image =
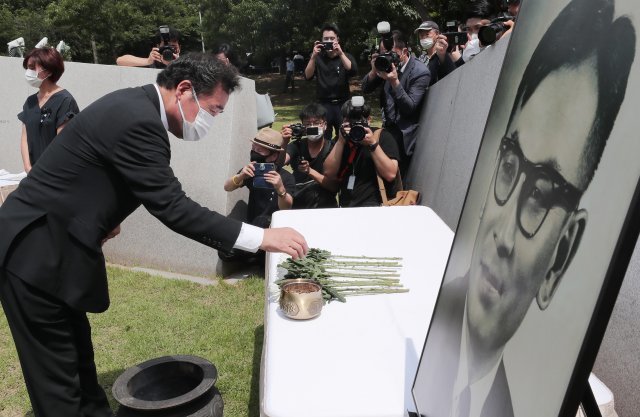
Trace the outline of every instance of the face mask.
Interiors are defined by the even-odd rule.
[[[188,141],[197,141],[203,138],[208,132],[214,121],[214,116],[209,113],[200,107],[195,91],[192,86],[193,97],[199,108],[198,114],[193,122],[188,122],[185,118],[179,99],[178,101],[178,105],[183,121],[183,140]]]
[[[250,161],[256,162],[258,163],[262,163],[266,162],[266,158],[269,156],[262,155],[257,152],[253,150],[251,150],[250,153]]]
[[[25,78],[27,83],[31,86],[35,88],[39,88],[44,80],[45,79],[42,79],[38,78],[39,73],[45,70],[41,70],[40,72],[36,72],[36,71],[31,69],[27,69],[25,73]],[[48,78],[48,76],[44,78]]]
[[[320,127],[318,127],[318,134],[316,135],[311,136],[307,136],[307,139],[312,142],[315,142],[319,140],[323,137],[324,133],[324,129]]]
[[[426,50],[430,49],[434,44],[434,40],[431,38],[420,39],[420,44],[423,49]]]
[[[479,40],[476,34],[472,34],[472,40],[467,43],[463,52],[462,57],[464,62],[468,62],[473,58],[479,53],[480,53],[483,48],[480,47]]]

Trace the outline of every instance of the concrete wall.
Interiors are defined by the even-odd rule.
[[[185,142],[170,135],[172,151],[172,167],[188,195],[194,200],[211,209],[224,214],[228,213],[235,207],[239,207],[241,213],[243,204],[237,202],[248,197],[246,190],[239,190],[230,194],[225,192],[222,187],[223,181],[247,161],[250,145],[248,141],[256,132],[255,84],[252,80],[242,79],[242,90],[232,95],[223,114],[215,118],[214,126],[206,138],[198,142]],[[105,253],[108,260],[119,264],[141,266],[169,271],[213,277],[218,259],[216,251],[172,232],[149,214],[144,208],[140,208],[123,223],[121,235],[105,245]],[[15,173],[23,170],[19,148],[21,125],[16,116],[21,110],[26,97],[36,91],[25,83],[21,59],[0,57],[0,74],[4,82],[2,98],[0,102],[0,167]],[[59,83],[74,95],[81,109],[106,93],[122,88],[147,84],[155,81],[157,70],[142,68],[132,68],[67,62],[65,66],[66,70]]]
[[[495,46],[484,51],[469,63],[458,69],[430,88],[423,111],[416,149],[406,181],[411,188],[422,191],[422,204],[432,207],[451,229],[456,230],[488,115],[506,49],[505,42],[498,42]],[[638,407],[640,403],[640,328],[638,324],[640,311],[640,245],[637,245],[627,272],[595,364],[593,371],[614,393],[616,411],[620,417],[635,417],[639,415]]]

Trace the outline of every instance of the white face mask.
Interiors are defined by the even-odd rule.
[[[425,39],[420,39],[420,44],[423,49],[426,50],[430,49],[434,44],[434,40],[431,38],[423,38]]]
[[[34,70],[30,69],[27,69],[25,73],[25,78],[27,83],[31,86],[35,88],[39,88],[40,87],[44,80],[45,79],[42,79],[38,78],[39,73],[45,70],[42,70],[38,72]],[[48,76],[44,78],[48,78]]]
[[[307,139],[312,142],[315,142],[319,140],[323,137],[324,133],[324,129],[322,127],[318,127],[318,134],[316,135],[311,136],[307,136]]]
[[[178,101],[178,105],[183,121],[183,140],[188,141],[197,141],[203,138],[208,132],[214,121],[214,116],[209,113],[200,107],[195,91],[192,86],[193,97],[199,108],[198,114],[193,122],[188,122],[185,118],[179,99]]]
[[[468,62],[478,54],[484,49],[480,47],[479,39],[478,39],[476,34],[473,34],[471,39],[466,45],[462,55],[464,62]]]

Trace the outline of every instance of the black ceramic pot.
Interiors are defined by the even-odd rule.
[[[206,360],[199,357],[184,355],[157,358],[147,361],[128,369],[118,377],[113,386],[112,390],[114,397],[120,404],[116,417],[223,417],[223,403],[221,395],[214,385],[217,379],[217,371],[214,365]]]

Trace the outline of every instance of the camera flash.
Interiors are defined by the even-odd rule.
[[[363,96],[353,96],[351,100],[352,106],[355,107],[361,107],[364,105],[365,101]]]

